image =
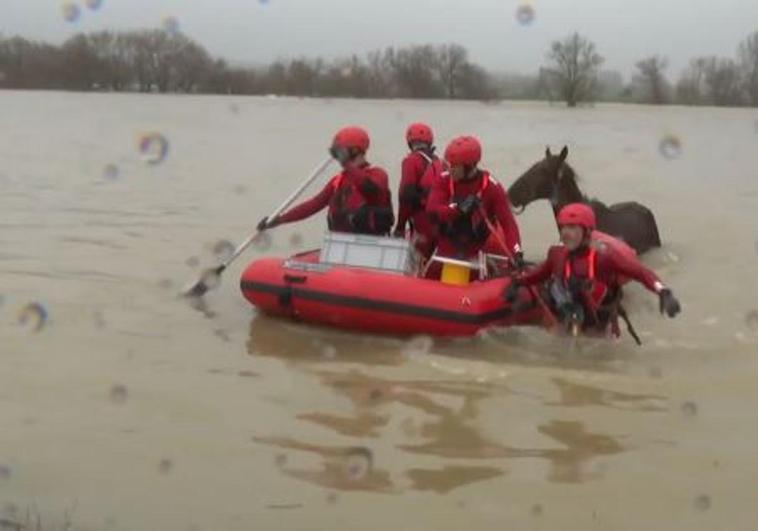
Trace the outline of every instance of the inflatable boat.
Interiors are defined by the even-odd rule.
[[[540,325],[545,317],[541,308],[526,289],[521,290],[519,298],[512,306],[503,300],[502,294],[511,281],[507,276],[489,276],[488,272],[496,268],[492,265],[505,257],[482,254],[477,263],[433,257],[441,270],[441,279],[425,279],[412,245],[407,240],[327,232],[322,250],[302,253],[288,258],[263,258],[250,263],[241,276],[241,289],[245,298],[261,311],[267,314],[310,323],[370,333],[395,335],[470,336],[490,326]]]

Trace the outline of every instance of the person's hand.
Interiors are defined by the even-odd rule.
[[[518,295],[520,287],[521,287],[519,283],[516,279],[513,279],[507,288],[503,292],[502,297],[505,302],[512,304],[518,299]]]
[[[359,189],[361,193],[365,196],[373,196],[377,195],[380,191],[380,187],[373,182],[370,178],[364,178],[359,185]]]
[[[514,255],[513,262],[516,268],[520,270],[525,268],[526,264],[524,258],[523,252],[519,251],[518,251],[514,253]]]
[[[394,230],[392,234],[393,237],[398,238],[405,238],[405,229],[401,227],[397,226]]]
[[[270,221],[268,217],[264,217],[264,218],[260,220],[256,227],[258,231],[263,231],[274,227],[279,224],[276,219],[271,220]]]
[[[462,201],[457,205],[457,209],[464,215],[469,216],[478,208],[481,203],[480,199],[475,195],[469,195]]]
[[[659,305],[661,314],[666,313],[671,318],[675,317],[681,310],[681,305],[670,289],[664,288],[659,293]]]

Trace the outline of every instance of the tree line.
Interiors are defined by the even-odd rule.
[[[104,31],[73,36],[59,46],[26,40],[20,37],[0,38],[0,88],[93,91],[169,92],[256,95],[273,94],[318,97],[461,99],[485,100],[498,99],[541,99],[566,102],[570,106],[599,100],[607,101],[736,106],[747,105],[758,106],[758,30],[740,44],[736,58],[695,57],[676,82],[671,82],[666,75],[668,60],[657,55],[640,59],[631,82],[625,83],[620,73],[602,70],[604,59],[593,42],[577,33],[552,43],[546,54],[546,62],[535,75],[496,75],[470,60],[467,48],[456,44],[407,46],[374,51],[362,56],[355,55],[331,60],[302,58],[280,60],[260,67],[238,67],[213,57],[204,47],[182,33],[162,30],[144,30],[121,32]]]

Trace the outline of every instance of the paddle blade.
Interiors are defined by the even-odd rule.
[[[206,269],[202,274],[199,280],[189,288],[184,291],[183,296],[192,297],[198,298],[204,296],[209,291],[218,287],[221,281],[220,277],[225,268],[223,265],[214,268]]]

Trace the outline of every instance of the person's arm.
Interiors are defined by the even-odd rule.
[[[515,218],[510,208],[510,203],[506,192],[500,184],[491,183],[488,189],[490,198],[490,202],[496,218],[503,230],[506,244],[515,255],[521,252],[521,242],[519,229]]]
[[[272,220],[274,225],[298,221],[307,218],[323,209],[327,207],[331,199],[334,192],[334,180],[338,177],[334,176],[319,193],[313,197],[303,202],[280,215],[274,220]]]
[[[665,287],[658,276],[651,270],[638,261],[625,256],[611,248],[607,248],[603,253],[604,259],[608,260],[615,272],[637,281],[642,284],[650,291],[658,295]]]
[[[433,187],[428,200],[426,210],[438,223],[445,223],[453,220],[459,216],[459,210],[450,204],[449,180],[451,176],[447,176],[438,180]]]
[[[397,225],[395,229],[396,232],[403,231],[414,210],[418,204],[417,164],[413,157],[409,156],[403,160],[401,167],[401,180],[399,188],[399,209]]]
[[[551,249],[545,261],[535,267],[528,270],[516,277],[516,280],[519,285],[530,286],[541,283],[549,279],[552,274],[555,257],[554,253]]]

